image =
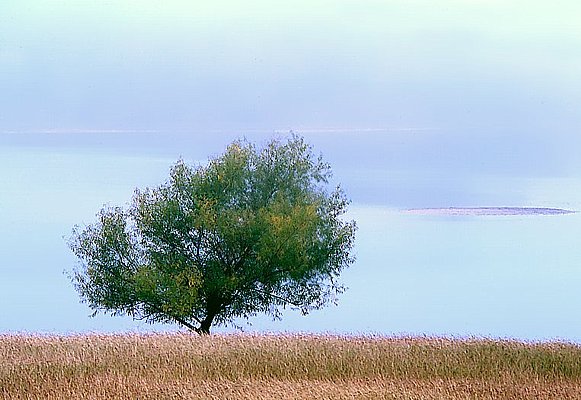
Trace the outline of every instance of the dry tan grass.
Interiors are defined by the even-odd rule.
[[[111,399],[449,399],[581,399],[581,347],[563,343],[527,344],[509,341],[363,337],[311,336],[277,336],[223,335],[200,337],[187,334],[167,335],[97,335],[64,337],[8,335],[0,337],[0,397],[6,399]]]

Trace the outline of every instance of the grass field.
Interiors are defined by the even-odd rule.
[[[202,337],[186,334],[142,335],[37,336],[15,335],[0,336],[0,398],[9,399],[338,399],[581,399],[581,346],[562,343],[528,344],[508,341],[413,338],[351,337],[296,335],[283,336],[221,335]]]

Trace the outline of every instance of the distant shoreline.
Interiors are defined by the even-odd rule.
[[[417,208],[402,210],[402,214],[419,215],[450,216],[505,216],[528,215],[564,215],[577,213],[577,211],[557,208],[535,207],[449,207],[447,208]]]

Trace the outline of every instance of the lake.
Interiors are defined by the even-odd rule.
[[[407,211],[446,207],[530,207],[581,210],[581,176],[569,173],[546,173],[544,169],[526,168],[532,160],[500,160],[504,167],[480,167],[482,156],[443,159],[427,153],[426,142],[402,132],[388,135],[384,132],[304,135],[333,165],[335,183],[339,181],[353,200],[348,217],[357,220],[356,263],[341,276],[348,289],[337,304],[303,317],[291,311],[279,322],[260,316],[239,324],[247,331],[287,331],[505,337],[532,340],[560,339],[581,342],[581,323],[576,315],[581,303],[581,214],[545,215],[501,215],[491,212],[480,215]],[[34,132],[26,134],[0,134],[0,259],[0,332],[33,332],[58,333],[171,330],[169,326],[152,326],[125,318],[102,316],[90,319],[91,310],[80,302],[64,271],[73,269],[76,261],[65,244],[74,225],[90,223],[102,204],[127,205],[135,187],[154,186],[165,180],[169,168],[178,158],[201,163],[210,155],[216,155],[237,135],[226,133],[201,134],[140,132],[98,132],[90,133]],[[271,136],[272,132],[253,132],[246,137],[259,142]]]

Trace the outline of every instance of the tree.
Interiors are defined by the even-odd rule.
[[[344,289],[336,280],[340,272],[354,261],[350,253],[354,242],[355,222],[342,219],[349,202],[339,186],[331,191],[326,190],[331,173],[330,165],[314,155],[311,147],[300,137],[293,135],[285,141],[271,140],[263,149],[245,141],[236,141],[229,146],[224,154],[211,160],[204,166],[190,166],[179,160],[172,168],[167,182],[154,189],[137,190],[128,209],[105,207],[98,213],[96,222],[83,228],[75,227],[69,245],[80,261],[80,266],[71,273],[71,279],[82,300],[97,313],[123,314],[149,322],[178,323],[201,334],[209,334],[212,325],[234,324],[236,318],[246,318],[263,312],[280,319],[282,309],[288,306],[301,310],[304,315],[333,301]]]

